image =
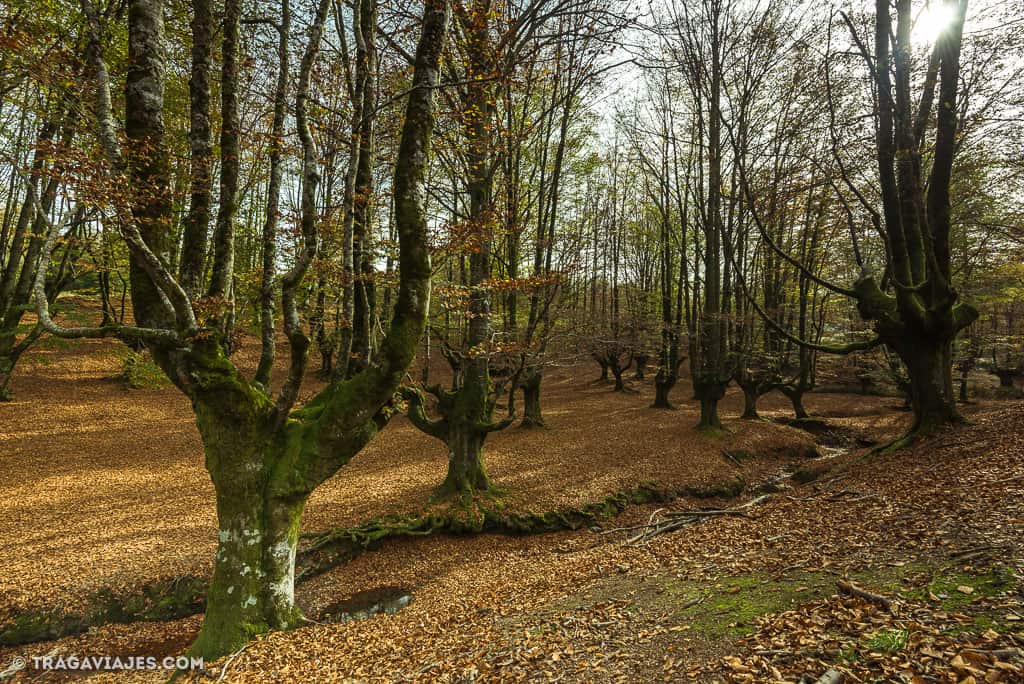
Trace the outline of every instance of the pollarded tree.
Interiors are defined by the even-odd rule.
[[[350,460],[381,429],[392,413],[390,405],[423,332],[429,301],[430,262],[427,248],[424,176],[433,125],[433,91],[438,81],[438,62],[447,31],[448,6],[445,0],[427,0],[394,176],[394,216],[400,244],[400,285],[390,332],[381,345],[377,363],[348,379],[335,378],[303,408],[294,408],[305,370],[309,340],[300,326],[297,291],[318,250],[317,188],[320,180],[319,159],[307,117],[311,78],[331,0],[319,0],[300,66],[295,103],[295,118],[303,153],[300,245],[294,265],[281,279],[283,323],[290,343],[290,372],[277,398],[242,375],[224,353],[222,325],[203,318],[162,258],[170,238],[169,163],[163,114],[165,71],[163,0],[132,0],[128,14],[129,57],[124,106],[125,145],[122,151],[111,95],[111,76],[101,51],[98,15],[89,0],[82,1],[91,36],[86,57],[95,81],[97,136],[108,158],[111,181],[130,190],[130,203],[114,206],[111,220],[119,229],[131,255],[131,284],[136,326],[112,325],[97,328],[65,327],[50,319],[42,276],[35,280],[37,314],[48,332],[64,337],[113,337],[146,344],[167,376],[192,402],[216,496],[219,529],[218,548],[203,627],[190,653],[212,659],[236,649],[259,632],[296,626],[302,616],[294,601],[294,564],[302,510],[311,492]],[[52,226],[43,254],[43,264],[60,231]],[[214,259],[226,259],[228,250],[219,250]]]
[[[950,245],[951,221],[950,192],[954,159],[957,149],[960,78],[960,57],[967,0],[946,0],[951,20],[934,42],[921,91],[915,99],[911,86],[913,63],[911,30],[914,19],[911,0],[896,0],[895,27],[889,0],[876,0],[874,54],[863,52],[872,72],[876,102],[875,152],[882,211],[875,213],[875,223],[885,244],[886,275],[865,274],[852,288],[861,316],[871,322],[880,339],[900,356],[910,379],[914,422],[904,443],[961,420],[952,383],[952,344],[958,333],[978,318],[976,309],[960,300],[951,269]],[[929,148],[928,135],[935,135]]]
[[[443,440],[448,448],[448,470],[437,496],[485,491],[491,488],[481,453],[487,436],[512,424],[514,403],[509,401],[509,417],[495,421],[494,408],[503,387],[496,387],[490,369],[495,337],[491,321],[495,249],[502,226],[495,194],[496,176],[503,166],[502,141],[501,120],[501,107],[515,106],[509,101],[502,102],[503,83],[509,83],[522,56],[535,47],[535,35],[558,42],[567,29],[558,27],[559,17],[580,14],[585,3],[575,0],[530,0],[501,7],[491,0],[461,0],[453,4],[460,39],[452,42],[452,105],[459,125],[455,133],[453,180],[452,232],[465,300],[465,328],[459,348],[450,347],[446,354],[459,378],[450,391],[434,388],[441,417],[433,422],[424,414],[422,394],[409,389],[410,417],[420,429]],[[512,392],[521,374],[515,371]],[[457,207],[464,197],[465,212]],[[528,360],[520,356],[520,366]]]

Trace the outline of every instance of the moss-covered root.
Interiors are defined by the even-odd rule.
[[[657,502],[668,502],[683,496],[732,498],[740,495],[745,487],[744,480],[736,478],[708,485],[678,489],[664,488],[654,483],[644,483],[635,488],[610,494],[601,500],[584,504],[578,507],[558,509],[540,513],[532,511],[515,512],[507,510],[500,498],[488,494],[462,497],[454,502],[445,510],[429,514],[383,516],[356,527],[340,528],[315,536],[297,558],[297,579],[304,579],[324,572],[355,557],[364,550],[375,547],[387,538],[429,535],[443,533],[464,535],[485,532],[519,535],[536,534],[578,529],[618,516],[627,506]]]
[[[78,634],[98,625],[113,623],[128,623],[142,621],[160,621],[178,619],[203,611],[208,578],[189,575],[147,585],[137,592],[118,597],[108,590],[103,590],[89,598],[87,609],[71,614],[58,610],[44,610],[22,613],[9,622],[0,626],[0,645],[15,645],[55,639]]]

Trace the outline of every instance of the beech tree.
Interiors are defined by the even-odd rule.
[[[290,350],[289,374],[277,396],[243,376],[227,356],[224,321],[227,310],[227,285],[213,285],[214,302],[199,308],[165,261],[170,236],[169,165],[164,116],[164,87],[167,71],[162,0],[131,0],[127,18],[129,67],[125,84],[123,122],[114,111],[111,75],[102,51],[100,16],[89,0],[81,0],[89,31],[87,58],[95,91],[96,136],[107,157],[109,182],[129,188],[128,202],[110,207],[105,219],[118,229],[131,255],[131,291],[135,325],[111,324],[95,328],[62,326],[51,318],[45,294],[44,268],[62,226],[51,225],[34,287],[38,318],[47,331],[62,337],[110,337],[146,345],[171,382],[191,400],[215,489],[219,530],[217,554],[204,623],[190,653],[212,659],[232,651],[260,632],[297,626],[302,618],[294,600],[294,565],[302,511],[311,492],[341,468],[373,438],[393,413],[392,401],[422,334],[429,305],[430,263],[427,249],[424,177],[434,119],[433,98],[448,21],[448,4],[443,0],[426,0],[393,180],[394,215],[400,248],[400,283],[391,326],[374,362],[348,378],[336,377],[304,406],[296,407],[310,343],[300,323],[297,292],[318,250],[319,215],[315,198],[320,179],[318,150],[309,123],[310,83],[331,1],[318,0],[302,57],[294,101],[295,121],[302,150],[302,185],[299,247],[294,264],[280,279],[282,316]],[[227,243],[213,250],[212,272],[230,270],[231,248]],[[214,232],[215,240],[231,239],[223,225]],[[210,20],[203,10],[196,23]]]
[[[960,301],[951,266],[950,244],[951,228],[950,188],[957,143],[960,82],[960,57],[967,0],[945,0],[952,17],[935,41],[929,57],[926,75],[916,98],[912,90],[913,47],[911,43],[912,0],[896,0],[895,21],[889,1],[876,0],[874,52],[856,39],[874,81],[875,147],[882,210],[869,209],[885,249],[885,273],[866,272],[851,289],[862,318],[871,322],[878,338],[897,353],[905,365],[909,376],[914,422],[902,444],[961,420],[952,383],[952,344],[958,333],[978,318],[974,306]],[[852,32],[857,33],[852,21],[846,18]]]

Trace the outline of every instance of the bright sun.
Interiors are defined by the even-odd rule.
[[[953,22],[955,15],[955,10],[952,5],[936,0],[931,0],[926,7],[918,13],[912,31],[914,42],[919,43],[933,43],[946,28]]]

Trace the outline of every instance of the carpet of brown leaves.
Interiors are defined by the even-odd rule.
[[[855,463],[815,483],[781,492],[745,517],[718,518],[638,545],[623,545],[624,535],[589,530],[531,537],[436,537],[393,541],[303,585],[299,598],[310,617],[346,595],[380,586],[408,586],[414,600],[399,613],[346,624],[314,623],[293,632],[264,636],[237,655],[190,677],[194,682],[464,681],[796,681],[839,667],[847,681],[968,682],[1024,682],[1017,650],[1024,645],[1015,615],[1021,615],[1024,501],[1024,405],[974,406],[974,424],[900,454]],[[214,545],[212,497],[187,403],[171,390],[127,392],[101,378],[111,373],[110,359],[65,351],[18,381],[16,404],[0,408],[0,515],[16,545],[0,559],[0,602],[7,607],[69,602],[91,587],[130,585],[141,580],[206,569]],[[721,457],[720,447],[758,449],[807,439],[788,427],[737,421],[738,399],[731,395],[723,411],[734,434],[714,442],[692,431],[693,407],[670,413],[644,409],[652,394],[616,395],[569,374],[558,374],[545,386],[549,430],[502,432],[487,444],[490,473],[515,500],[536,509],[587,501],[647,479],[678,485],[715,481],[741,472],[752,482],[780,467],[782,460],[760,459],[739,466]],[[716,617],[695,598],[664,590],[672,580],[742,599],[749,589],[736,578],[758,577],[767,586],[791,584],[810,573],[840,577],[885,568],[947,566],[961,572],[989,569],[997,561],[1012,577],[1005,593],[980,595],[948,612],[940,596],[899,595],[892,614],[859,599],[824,594],[756,621],[745,637],[711,636],[694,627]],[[444,473],[442,448],[398,421],[313,498],[307,513],[307,529],[320,529],[422,504]],[[0,651],[0,666],[14,654],[178,654],[198,628],[199,616],[175,622],[105,626],[71,639]],[[906,416],[892,410],[894,400],[814,394],[808,402],[813,413],[875,437],[894,434]],[[901,630],[907,637],[895,653],[851,649],[873,635]],[[982,612],[1007,618],[999,630],[957,630]],[[659,506],[633,507],[607,527],[646,522]],[[161,681],[159,673],[93,674],[91,681]],[[783,401],[766,400],[766,414],[785,414]],[[674,509],[715,503],[678,501]],[[59,681],[54,672],[39,681]]]
[[[211,570],[216,528],[212,483],[203,467],[202,449],[188,400],[173,388],[128,391],[115,379],[124,348],[107,341],[80,341],[71,346],[58,341],[33,353],[14,380],[15,401],[0,405],[0,515],[9,538],[17,540],[17,553],[0,555],[0,620],[10,611],[59,603],[73,609],[75,602],[103,588],[124,589],[142,582]],[[641,395],[620,395],[564,372],[547,379],[545,401],[549,429],[530,431],[513,428],[491,436],[486,449],[489,473],[515,504],[540,511],[598,500],[610,493],[649,480],[671,487],[718,482],[740,473],[753,480],[774,463],[747,463],[739,471],[719,454],[719,443],[705,439],[690,428],[696,420],[692,409],[668,413],[645,408],[653,393],[646,385]],[[404,418],[398,418],[362,453],[313,495],[303,520],[307,531],[355,524],[384,513],[419,511],[444,477],[447,456],[441,443],[416,431]],[[766,450],[776,447],[794,450],[811,443],[805,433],[778,425],[736,422],[737,433],[726,442],[731,449]],[[250,343],[238,354],[241,367],[255,367],[259,349]],[[811,407],[829,409],[845,399],[832,395],[812,398]],[[304,390],[308,397],[320,385],[311,373]],[[876,415],[886,400],[872,399]],[[739,410],[734,397],[726,411]]]

